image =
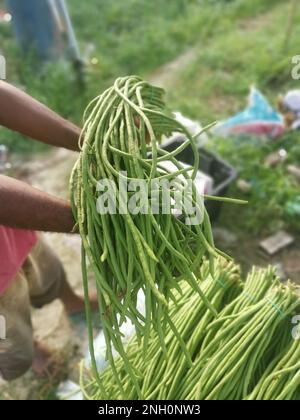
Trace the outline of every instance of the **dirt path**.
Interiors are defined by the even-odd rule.
[[[179,72],[183,70],[188,65],[196,58],[196,50],[194,47],[187,50],[182,54],[175,59],[158,69],[150,76],[149,81],[153,84],[165,88],[171,84],[174,76]]]

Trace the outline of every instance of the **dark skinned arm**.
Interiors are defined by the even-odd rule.
[[[20,181],[1,175],[0,176],[0,225],[4,225],[9,227],[23,229],[40,231],[69,233],[73,231],[75,223],[70,205],[67,201],[60,199],[40,191]]]
[[[71,232],[75,224],[72,214],[70,204],[66,201],[47,194],[19,181],[14,180],[5,176],[0,176],[0,224],[15,228],[54,232]],[[50,145],[61,147],[72,150],[78,150],[78,140],[81,130],[73,124],[64,119],[23,92],[4,82],[0,81],[0,124],[12,130]]]
[[[39,141],[53,146],[62,147],[71,150],[78,151],[78,141],[81,130],[73,124],[61,117],[51,110],[20,90],[0,80],[0,125],[4,126],[12,130]]]

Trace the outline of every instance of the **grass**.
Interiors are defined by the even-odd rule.
[[[8,80],[25,87],[28,93],[40,100],[64,116],[80,124],[83,111],[89,100],[102,91],[118,76],[133,73],[146,77],[155,69],[173,58],[195,43],[206,43],[219,38],[229,31],[234,23],[250,17],[253,18],[283,0],[230,0],[175,0],[168,2],[161,0],[114,0],[114,2],[91,0],[84,2],[80,0],[73,0],[68,2],[75,30],[79,39],[81,50],[87,62],[86,71],[86,89],[82,91],[77,87],[73,71],[66,62],[52,63],[41,69],[32,57],[25,59],[18,51],[14,41],[11,27],[7,25],[0,25],[1,48],[0,53],[6,55],[8,68]],[[16,135],[2,129],[0,132],[2,141],[9,145],[13,150],[24,151],[40,148],[39,144],[27,143],[22,136]],[[91,63],[91,55],[98,60],[96,64]],[[0,9],[5,2],[0,0]]]
[[[288,49],[283,49],[288,21],[289,3],[275,5],[265,14],[261,14],[258,18],[236,23],[228,33],[215,37],[205,45],[199,45],[194,60],[171,80],[168,100],[174,109],[178,109],[188,116],[199,120],[204,124],[225,118],[244,108],[250,84],[255,83],[275,106],[279,94],[299,87],[299,82],[291,78],[291,57],[300,53],[299,44],[299,26],[294,27]],[[287,163],[300,164],[300,132],[292,135],[287,135],[278,142],[265,142],[253,139],[215,138],[209,146],[232,164],[239,172],[241,177],[250,181],[253,185],[251,195],[242,197],[249,200],[249,205],[241,208],[237,211],[235,206],[224,205],[220,224],[237,231],[263,235],[273,232],[282,227],[300,233],[299,215],[293,213],[290,207],[300,201],[299,184],[286,170]],[[288,151],[288,161],[273,169],[265,168],[263,164],[266,155],[282,147]],[[232,196],[242,196],[235,186],[231,190]],[[300,7],[294,18],[296,24],[300,22]]]
[[[252,0],[250,4],[244,0],[229,1],[185,0],[175,0],[167,2],[163,0],[154,0],[150,2],[145,0],[117,0],[113,2],[101,1],[89,1],[89,6],[79,0],[74,0],[70,5],[74,25],[84,48],[84,42],[93,42],[95,46],[95,51],[101,61],[109,62],[114,78],[116,69],[121,73],[148,73],[175,57],[183,50],[194,43],[223,32],[228,29],[233,20],[255,15],[268,8],[274,1],[266,0],[262,1]],[[101,35],[95,36],[95,30],[100,31]],[[83,17],[90,24],[84,25]]]
[[[290,134],[276,142],[264,142],[254,139],[214,139],[210,147],[233,165],[239,172],[239,176],[251,183],[251,192],[246,194],[241,193],[235,185],[231,188],[230,195],[248,200],[248,205],[237,208],[233,205],[224,205],[221,218],[219,223],[231,230],[245,234],[247,232],[254,236],[263,236],[274,232],[282,228],[288,229],[295,233],[300,234],[300,221],[299,216],[291,211],[291,207],[296,206],[300,199],[299,188],[299,182],[286,170],[289,163],[296,164],[300,159],[300,143],[298,134]],[[288,160],[271,169],[264,166],[264,161],[267,155],[279,149],[284,148],[288,153]]]
[[[210,40],[207,44],[201,45],[196,49],[196,59],[182,71],[178,73],[174,84],[176,83],[176,90],[172,89],[169,98],[172,104],[192,117],[200,118],[205,123],[215,119],[225,118],[245,105],[246,97],[250,84],[255,83],[276,105],[276,96],[290,88],[297,88],[298,84],[291,77],[292,66],[291,61],[292,56],[299,54],[299,25],[295,27],[289,43],[289,49],[283,49],[286,29],[288,22],[289,4],[286,2],[275,5],[265,14],[260,15],[257,19],[248,20],[244,22],[238,21],[231,26],[231,30]],[[296,24],[300,21],[300,6],[294,20]]]

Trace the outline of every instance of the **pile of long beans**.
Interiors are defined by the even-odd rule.
[[[134,399],[165,399],[176,400],[191,399],[240,400],[244,399],[291,400],[300,398],[300,340],[292,335],[292,317],[300,311],[300,300],[293,283],[281,284],[271,267],[267,269],[253,269],[242,286],[238,269],[234,264],[222,261],[218,263],[215,272],[216,276],[214,282],[209,274],[208,265],[204,264],[201,269],[201,286],[210,298],[219,314],[215,319],[203,304],[196,303],[194,290],[183,282],[181,286],[185,293],[171,307],[170,315],[185,344],[188,354],[183,354],[172,331],[168,327],[166,337],[167,357],[163,357],[156,332],[152,329],[149,344],[149,355],[145,355],[136,336],[128,345],[127,354],[138,378],[138,390],[125,368],[124,361],[120,358],[116,360],[117,377],[110,366],[101,374],[101,380],[107,394],[103,394],[93,374],[88,374],[81,386],[86,398],[95,399]]]
[[[198,353],[200,344],[204,336],[204,331],[214,317],[203,301],[199,300],[199,296],[189,284],[184,280],[179,283],[184,294],[175,293],[177,302],[171,302],[169,308],[169,315],[174,325],[174,330],[167,326],[163,352],[158,335],[152,327],[147,354],[143,350],[137,335],[132,339],[127,348],[127,354],[130,364],[134,367],[138,388],[133,379],[127,372],[124,360],[120,358],[116,361],[116,375],[110,365],[101,377],[102,384],[105,389],[104,395],[94,379],[85,391],[84,385],[83,389],[87,398],[98,399],[109,397],[120,399],[134,398],[153,399],[171,399],[186,370],[193,366],[193,359]],[[216,266],[214,278],[210,275],[209,264],[205,261],[200,270],[200,277],[204,279],[201,283],[201,288],[217,310],[221,309],[228,300],[229,295],[240,293],[241,285],[239,278],[239,272],[236,265],[224,261]]]
[[[95,277],[99,304],[99,313],[107,345],[107,357],[116,373],[113,355],[113,347],[124,360],[127,371],[138,389],[138,381],[123,346],[120,327],[128,318],[135,326],[138,340],[143,342],[143,349],[147,351],[152,327],[158,335],[160,346],[166,355],[166,327],[170,327],[184,351],[184,342],[170,316],[168,309],[169,302],[178,300],[173,291],[184,294],[179,281],[183,278],[203,302],[204,306],[216,317],[217,312],[210,300],[202,290],[195,274],[204,256],[208,256],[212,276],[214,271],[214,258],[222,253],[215,248],[209,218],[205,208],[199,208],[196,187],[193,183],[191,201],[202,216],[202,222],[191,227],[172,214],[154,214],[149,204],[147,214],[120,212],[126,205],[125,199],[119,189],[120,181],[127,182],[138,179],[146,181],[149,190],[154,181],[168,180],[174,181],[180,189],[186,185],[179,182],[179,176],[187,181],[194,181],[199,165],[199,155],[193,139],[182,125],[164,112],[163,89],[154,87],[135,76],[116,79],[114,85],[92,101],[84,114],[84,126],[80,142],[81,153],[71,176],[71,202],[82,240],[82,267],[92,363],[101,388],[104,393],[97,371],[93,343],[93,326],[89,300],[88,267],[92,269]],[[104,179],[114,181],[117,204],[117,214],[98,212],[97,201],[100,195],[98,182]],[[175,131],[184,134],[187,140],[173,152],[167,152],[158,147],[161,137]],[[189,145],[193,148],[194,166],[186,168],[175,157]],[[146,310],[144,315],[137,310],[137,294],[142,290],[145,296]],[[166,169],[164,162],[170,162],[178,168],[174,173]],[[176,191],[170,188],[170,195],[175,197]],[[183,217],[189,216],[183,208]]]
[[[257,303],[242,311],[235,317],[233,317],[227,327],[223,328],[219,336],[211,341],[199,354],[198,363],[198,368],[201,372],[198,380],[193,376],[194,381],[189,382],[189,386],[194,385],[190,393],[186,395],[186,399],[220,399],[224,400],[231,399],[238,400],[246,398],[255,382],[255,372],[261,368],[261,363],[268,363],[268,359],[263,359],[269,354],[271,345],[278,344],[278,336],[288,328],[288,321],[292,316],[299,305],[299,300],[291,287],[279,285],[269,291],[266,296]]]
[[[282,351],[277,351],[277,355],[269,365],[262,376],[254,389],[246,399],[249,400],[300,400],[300,352],[299,339],[288,343]]]

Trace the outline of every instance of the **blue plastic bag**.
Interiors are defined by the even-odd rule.
[[[284,132],[285,127],[282,116],[274,109],[271,106],[263,95],[254,87],[252,87],[250,93],[248,101],[248,106],[245,110],[230,118],[218,124],[214,129],[214,133],[225,136],[233,135],[244,136],[266,137],[272,139],[280,137]]]

